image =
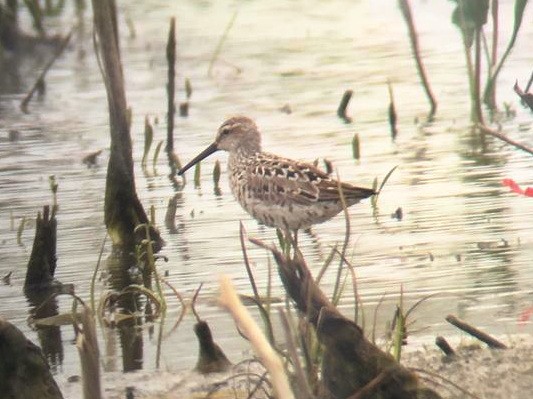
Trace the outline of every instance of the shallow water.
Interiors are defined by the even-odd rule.
[[[219,274],[230,274],[240,293],[251,294],[239,242],[239,220],[250,235],[272,242],[276,235],[271,229],[258,226],[233,200],[223,172],[220,197],[214,193],[211,172],[216,158],[224,165],[227,155],[220,153],[203,162],[201,189],[189,182],[178,194],[177,234],[163,225],[167,203],[177,193],[169,181],[166,159],[160,155],[156,169],[141,170],[144,117],[157,118],[154,142],[166,139],[165,44],[170,16],[177,16],[178,62],[177,66],[178,102],[184,101],[184,77],[190,78],[193,88],[189,118],[176,117],[175,148],[182,162],[189,160],[212,141],[217,127],[230,114],[245,114],[255,119],[263,133],[264,147],[270,152],[308,161],[323,157],[331,160],[342,179],[369,187],[376,176],[381,180],[392,167],[399,165],[380,196],[377,213],[368,202],[350,208],[351,237],[347,255],[357,268],[358,288],[370,324],[376,304],[384,297],[376,325],[382,333],[402,292],[406,307],[428,295],[433,295],[416,310],[411,342],[432,344],[434,335],[458,335],[443,319],[450,312],[494,334],[532,332],[532,324],[518,322],[523,312],[531,306],[533,243],[533,199],[510,193],[500,180],[511,177],[523,186],[533,185],[531,156],[487,136],[484,145],[468,126],[470,109],[463,51],[457,30],[450,24],[451,2],[412,2],[428,74],[439,105],[436,121],[422,124],[429,109],[415,69],[404,23],[399,10],[388,1],[278,2],[185,1],[181,3],[154,1],[124,3],[121,20],[123,57],[128,101],[133,110],[133,133],[137,191],[146,209],[153,205],[166,244],[162,252],[170,261],[158,265],[181,295],[190,299],[200,283],[204,283],[196,311],[211,325],[215,338],[232,360],[239,361],[247,347],[227,314],[214,305]],[[47,177],[54,174],[59,184],[58,268],[55,276],[64,283],[74,283],[79,296],[88,298],[90,281],[104,237],[103,198],[109,144],[105,92],[93,53],[88,18],[84,30],[47,75],[47,96],[30,104],[30,115],[21,114],[17,106],[37,74],[25,59],[24,70],[0,95],[0,275],[13,271],[11,285],[0,285],[0,315],[17,325],[35,342],[43,335],[29,328],[26,321],[30,307],[21,291],[33,238],[30,221],[18,246],[15,233],[22,217],[33,219],[42,206],[53,201]],[[524,23],[516,46],[499,79],[498,103],[510,103],[517,116],[501,120],[504,133],[531,146],[532,113],[522,108],[511,88],[517,78],[523,88],[531,70],[533,24]],[[195,319],[189,314],[175,331],[168,334],[181,309],[169,290],[160,367],[178,371],[195,366],[197,346],[192,330]],[[332,247],[344,239],[345,221],[341,216],[313,228],[313,236],[300,233],[300,245],[312,270],[317,274]],[[56,349],[53,369],[62,376],[80,373],[72,328],[62,328],[56,337],[64,348]],[[159,323],[138,330],[137,368],[155,370]],[[114,330],[103,332],[101,348],[109,372],[124,369],[119,336]],[[266,293],[269,259],[264,250],[248,246],[259,288]],[[390,138],[387,116],[388,98],[386,80],[393,82],[399,133],[395,141]],[[208,64],[222,32],[236,9],[237,17],[209,78]],[[344,124],[334,113],[345,89],[355,90],[348,111],[354,123]],[[85,154],[104,148],[96,168],[88,168],[80,162]],[[504,37],[509,38],[512,11],[509,3],[502,5]],[[332,292],[337,262],[327,272],[322,284],[325,292]],[[353,161],[351,143],[355,132],[361,139],[361,160]],[[348,289],[340,307],[348,315],[353,313],[353,296]],[[124,22],[124,14],[134,22],[136,36],[132,38]],[[283,295],[278,279],[273,276],[273,295]],[[59,309],[69,311],[70,299],[59,298]],[[51,25],[65,29],[69,14]],[[21,133],[17,141],[7,140],[10,129]],[[403,211],[402,221],[390,217],[399,206]],[[108,290],[104,278],[98,281],[98,293]],[[523,20],[533,20],[531,7]],[[291,114],[279,111],[288,103]],[[111,250],[105,245],[104,260]]]

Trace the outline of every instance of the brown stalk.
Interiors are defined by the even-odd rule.
[[[175,165],[170,156],[174,147],[174,118],[176,109],[175,108],[175,73],[176,51],[175,19],[174,17],[173,17],[170,22],[170,28],[166,50],[166,54],[168,65],[168,73],[167,94],[168,98],[167,109],[167,137],[166,150],[169,155],[169,159],[171,165]]]
[[[399,0],[399,5],[403,16],[407,24],[413,55],[415,59],[419,75],[422,81],[423,86],[431,106],[429,115],[429,119],[433,118],[437,109],[437,104],[429,84],[425,69],[420,53],[418,38],[409,2],[408,0]]]
[[[445,320],[453,325],[478,339],[483,342],[487,344],[490,348],[497,349],[506,349],[507,347],[506,345],[482,331],[464,321],[459,319],[453,315],[448,315]]]

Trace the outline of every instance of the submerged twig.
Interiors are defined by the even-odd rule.
[[[56,60],[59,58],[66,48],[71,38],[75,28],[72,28],[65,38],[62,41],[60,45],[52,57],[45,66],[34,84],[30,90],[22,101],[20,105],[20,109],[25,113],[29,113],[27,106],[36,91],[43,87],[44,83],[44,78],[47,73]]]
[[[233,14],[220,39],[210,60],[207,73],[208,77],[212,77],[212,68],[220,53],[223,45],[226,40],[231,29],[235,21],[238,14],[237,9]]]

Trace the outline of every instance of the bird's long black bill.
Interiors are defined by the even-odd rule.
[[[179,170],[178,175],[182,175],[189,169],[197,163],[204,159],[218,150],[217,145],[216,143],[213,143],[209,146],[182,168]]]

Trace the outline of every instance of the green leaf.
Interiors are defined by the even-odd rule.
[[[457,5],[452,14],[452,23],[459,27],[463,35],[465,44],[469,49],[472,45],[475,31],[485,25],[487,21],[489,8],[489,0],[456,0]]]

